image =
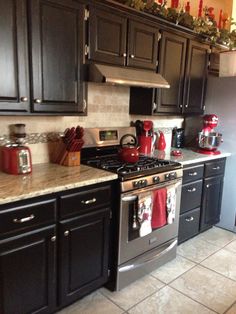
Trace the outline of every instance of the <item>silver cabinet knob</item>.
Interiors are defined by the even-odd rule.
[[[126,53],[123,53],[123,56],[124,58],[128,56],[127,55]]]
[[[209,188],[211,186],[208,184],[207,183],[206,188]]]
[[[69,231],[68,230],[64,232],[64,236],[66,236],[66,238],[69,234]]]
[[[133,60],[135,57],[132,53],[130,56]]]
[[[34,102],[37,103],[42,103],[42,100],[40,99],[35,99]]]
[[[55,242],[56,240],[56,236],[52,236],[54,237],[51,237],[51,242]]]
[[[26,97],[21,97],[20,101],[21,100],[23,102],[27,102],[28,100],[28,98]]]

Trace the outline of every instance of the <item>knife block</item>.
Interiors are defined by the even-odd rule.
[[[78,152],[67,152],[67,154],[62,164],[65,166],[70,166],[68,167],[75,166],[79,166],[80,164],[80,151],[76,151]]]

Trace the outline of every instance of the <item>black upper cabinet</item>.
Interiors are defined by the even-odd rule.
[[[48,227],[37,231],[25,234],[0,241],[0,314],[33,313],[38,313],[42,314],[51,313],[55,310],[56,302],[55,288],[56,280],[55,257],[56,249],[55,242],[51,240],[55,235],[55,227]]]
[[[83,98],[82,69],[84,46],[83,48],[84,32],[84,7],[75,1],[67,0],[32,0],[29,2],[30,8],[30,30],[32,78],[32,94],[33,112],[84,113],[86,110],[86,103]]]
[[[26,0],[0,0],[0,74],[0,113],[14,112],[25,113],[29,111],[29,90],[28,65],[27,42],[27,30],[26,7]]]
[[[90,26],[89,31],[89,59],[93,61],[106,63],[124,66],[124,65],[133,67],[151,69],[156,69],[158,46],[158,30],[155,24],[144,21],[137,21],[132,19],[128,19],[115,11],[102,9],[92,6],[91,5],[90,10],[89,22]]]
[[[159,31],[156,25],[150,25],[140,22],[129,20],[128,46],[127,61],[127,65],[133,67],[151,69],[155,70],[157,66],[157,62],[158,42]]]
[[[185,91],[183,111],[185,113],[196,113],[200,114],[204,112],[204,102],[206,85],[207,79],[207,75],[208,71],[207,70],[209,59],[209,46],[192,40],[189,41],[186,69],[185,82]]]
[[[167,80],[170,85],[170,89],[157,89],[156,94],[156,105],[157,103],[156,111],[166,113],[181,113],[182,109],[184,80],[185,66],[186,55],[187,39],[181,36],[176,35],[168,32],[163,32],[162,35],[160,50],[160,54],[159,73]]]
[[[158,70],[162,75],[170,84],[170,89],[157,89],[131,88],[130,97],[130,114],[137,114],[150,115],[161,114],[178,114],[182,113],[187,114],[200,114],[204,112],[204,102],[207,77],[207,71],[209,56],[209,46],[193,40],[191,40],[169,32],[163,32],[161,41],[160,42],[160,61]]]
[[[116,13],[112,13],[109,11],[99,9],[91,5],[90,10],[89,23],[90,27],[89,36],[89,45],[90,49],[89,58],[92,60],[100,62],[109,63],[122,66],[125,65],[126,44],[127,26],[127,19],[123,16]]]

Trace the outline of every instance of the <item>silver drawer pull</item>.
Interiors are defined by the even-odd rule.
[[[23,218],[19,219],[17,218],[13,219],[13,222],[16,223],[22,223],[30,221],[34,219],[35,217],[32,213],[30,216]]]
[[[191,193],[196,192],[197,189],[195,188],[191,188],[193,189],[188,189],[187,192]]]
[[[192,172],[187,175],[191,176],[197,176],[198,173],[196,172]]]
[[[220,170],[220,166],[216,166],[218,167],[213,167],[212,170]]]
[[[190,216],[192,217],[188,217],[184,219],[188,222],[190,222],[194,220],[194,217]]]
[[[96,202],[96,198],[92,198],[92,199],[84,201],[83,199],[81,202],[81,203],[86,205],[91,204]]]

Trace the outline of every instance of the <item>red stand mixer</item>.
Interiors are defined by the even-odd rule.
[[[219,145],[223,142],[222,135],[221,133],[215,132],[214,128],[218,125],[218,117],[214,114],[208,114],[210,115],[205,115],[203,118],[203,122],[204,126],[201,132],[199,132],[198,137],[198,143],[199,149],[196,151],[199,153],[213,155],[218,155],[221,153],[218,149]]]

